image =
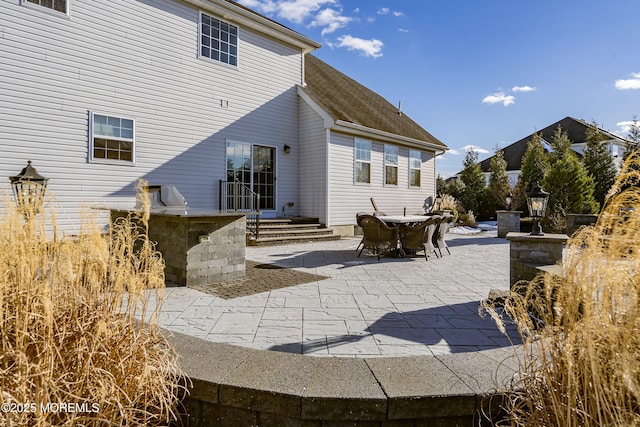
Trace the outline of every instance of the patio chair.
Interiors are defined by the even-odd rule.
[[[363,231],[363,245],[358,254],[358,258],[366,248],[378,256],[378,261],[382,254],[396,251],[398,243],[398,231],[397,227],[391,227],[387,225],[380,219],[372,215],[360,215],[360,225]]]
[[[425,259],[428,260],[428,252],[434,252],[438,258],[437,252],[431,240],[436,228],[436,224],[441,218],[433,216],[418,224],[414,225],[407,225],[403,224],[399,229],[399,235],[401,246],[401,251],[405,253],[424,251]]]
[[[438,227],[436,236],[434,236],[436,241],[436,245],[435,245],[440,253],[441,258],[442,256],[442,249],[446,249],[449,255],[451,254],[447,245],[445,241],[445,236],[449,229],[449,224],[453,221],[454,217],[451,215],[445,215],[441,217],[440,223]]]
[[[359,227],[362,227],[361,222],[360,220],[363,215],[370,215],[366,212],[360,212],[356,213],[356,222]],[[364,237],[363,237],[358,245],[356,249],[356,251],[357,253],[360,248],[360,246],[364,244]]]

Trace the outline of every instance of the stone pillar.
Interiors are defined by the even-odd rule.
[[[520,232],[520,216],[522,213],[522,211],[517,211],[500,210],[496,211],[497,217],[497,236],[504,239],[509,232]]]
[[[506,239],[510,241],[510,287],[521,280],[532,280],[539,272],[538,267],[545,265],[553,265],[562,260],[564,243],[568,240],[567,234],[545,234],[541,236],[533,236],[526,233],[515,232],[511,232],[506,235]]]

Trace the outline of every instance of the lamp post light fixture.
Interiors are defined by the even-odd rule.
[[[540,219],[544,217],[549,199],[549,193],[543,190],[538,183],[530,192],[526,193],[527,204],[530,213],[534,220],[531,233],[528,235],[537,236],[542,236],[544,234],[540,225]]]
[[[18,211],[22,213],[26,221],[32,216],[38,214],[43,203],[47,185],[49,179],[39,174],[35,168],[31,164],[31,160],[29,160],[27,166],[16,176],[9,177],[16,202]]]

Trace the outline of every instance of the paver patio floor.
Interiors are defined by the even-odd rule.
[[[430,255],[428,262],[421,256],[400,258],[365,256],[357,257],[356,249],[360,238],[344,238],[338,241],[302,243],[265,247],[247,247],[247,278],[193,289],[186,287],[170,287],[165,290],[165,299],[160,316],[160,325],[168,329],[208,340],[256,348],[319,356],[355,357],[433,355],[476,351],[520,344],[513,326],[509,328],[511,338],[505,337],[498,329],[492,319],[478,314],[479,302],[487,297],[491,289],[507,290],[509,278],[509,242],[496,237],[496,231],[486,231],[473,235],[447,235],[451,253],[440,258]]]

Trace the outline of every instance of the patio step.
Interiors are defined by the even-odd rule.
[[[252,246],[271,245],[299,242],[325,240],[338,240],[340,236],[335,235],[333,229],[325,227],[324,225],[319,223],[317,218],[298,217],[294,218],[261,219],[260,224],[259,239],[249,237],[248,244]]]

